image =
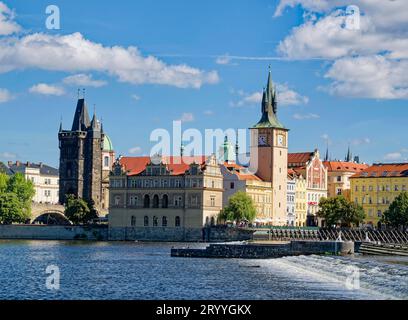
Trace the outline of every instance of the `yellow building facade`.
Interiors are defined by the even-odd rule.
[[[377,226],[384,213],[389,207],[389,206],[400,193],[408,190],[408,163],[400,163],[398,164],[375,164],[367,168],[362,172],[358,173],[350,178],[351,188],[351,200],[363,207],[366,216],[365,223],[373,226]]]
[[[295,226],[298,227],[305,227],[307,222],[307,186],[305,178],[301,175],[297,175],[295,178],[296,183],[295,210],[295,217],[296,215]]]

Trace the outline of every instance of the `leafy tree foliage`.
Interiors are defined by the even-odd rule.
[[[390,205],[388,210],[385,211],[382,220],[385,223],[391,226],[396,228],[401,227],[406,228],[408,225],[408,192],[405,191],[400,193]]]
[[[65,206],[65,216],[74,224],[84,224],[88,223],[92,219],[97,217],[97,213],[92,203],[90,205],[84,200],[80,198],[77,198],[73,195],[68,195],[67,200]]]
[[[324,198],[320,200],[319,206],[319,210],[317,214],[319,217],[324,218],[326,222],[329,227],[339,224],[344,227],[349,227],[352,225],[357,225],[361,223],[364,219],[365,215],[364,211],[362,207],[348,200],[342,196],[338,196],[333,198]]]
[[[221,211],[219,215],[219,219],[225,221],[229,220],[230,221],[236,221],[238,222],[243,220],[247,220],[251,222],[255,219],[256,215],[256,210],[255,206],[251,197],[244,192],[241,191],[236,193],[231,197],[230,197],[228,205]]]
[[[35,194],[33,183],[26,180],[23,174],[18,173],[10,177],[3,173],[0,173],[0,223],[10,224],[13,223],[23,223],[30,219],[31,213],[31,205],[32,199]]]

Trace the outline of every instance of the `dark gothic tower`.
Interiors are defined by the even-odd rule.
[[[59,170],[60,174],[59,185],[59,195],[60,203],[65,204],[67,194],[72,194],[85,200],[94,202],[97,209],[101,207],[102,181],[102,153],[104,137],[101,127],[95,113],[91,122],[85,101],[83,98],[78,101],[71,130],[63,130],[61,125],[58,136],[60,152],[60,165]]]

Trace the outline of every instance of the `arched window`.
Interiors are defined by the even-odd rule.
[[[167,227],[167,218],[168,217],[164,216],[162,218],[162,225],[163,227]]]
[[[147,227],[149,226],[149,217],[148,216],[144,216],[144,226]]]
[[[158,226],[158,219],[155,215],[153,218],[153,226],[156,227]]]
[[[181,223],[180,218],[181,217],[177,216],[175,218],[175,227],[180,227]]]
[[[136,218],[137,217],[133,216],[131,218],[131,226],[134,227],[136,226]]]
[[[149,208],[150,206],[150,199],[149,195],[145,195],[144,198],[144,208]]]
[[[154,195],[153,200],[153,208],[159,208],[159,197],[158,195]]]
[[[162,208],[168,208],[168,195],[164,195],[162,199]]]
[[[105,167],[109,167],[109,158],[110,157],[106,156],[104,158],[104,165]]]
[[[215,224],[215,218],[213,217],[211,217],[211,226],[214,226]]]
[[[115,206],[119,206],[120,204],[121,198],[118,194],[116,197],[115,195],[114,202]]]

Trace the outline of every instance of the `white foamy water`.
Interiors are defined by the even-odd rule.
[[[379,258],[363,256],[348,257],[328,256],[301,256],[287,257],[262,261],[261,265],[274,273],[281,273],[286,277],[291,277],[295,281],[304,282],[305,287],[309,286],[329,290],[338,290],[354,298],[371,299],[408,299],[408,266],[403,264],[384,262],[387,258],[383,257]],[[396,258],[394,257],[388,257],[388,261]]]

